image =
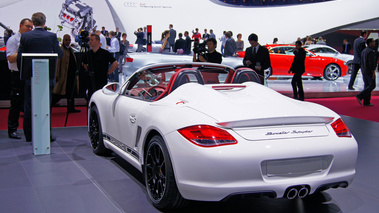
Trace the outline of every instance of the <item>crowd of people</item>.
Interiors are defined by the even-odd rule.
[[[94,29],[85,39],[80,34],[74,39],[81,45],[88,42],[89,47],[88,56],[81,60],[77,59],[72,48],[71,36],[67,34],[63,35],[62,45],[59,44],[56,34],[47,31],[45,27],[46,18],[43,13],[38,12],[33,14],[31,19],[26,18],[21,20],[19,27],[19,31],[13,34],[8,30],[9,36],[7,40],[7,54],[8,65],[11,72],[11,104],[8,119],[8,134],[10,138],[22,139],[17,131],[20,112],[24,111],[24,119],[23,126],[25,138],[28,143],[32,140],[31,111],[31,84],[32,68],[31,64],[23,64],[21,68],[21,53],[58,53],[58,59],[55,67],[49,67],[50,101],[52,106],[63,98],[67,99],[67,112],[80,112],[74,108],[74,93],[78,88],[78,80],[77,71],[81,65],[93,74],[92,85],[88,90],[88,99],[97,90],[102,88],[110,81],[118,81],[118,72],[119,61],[129,50],[129,43],[126,33],[121,33],[117,27],[115,31],[107,31],[103,26],[101,31]],[[237,41],[233,37],[233,31],[224,31],[222,36],[217,40],[211,28],[208,34],[207,28],[202,35],[197,27],[192,33],[192,37],[189,36],[189,32],[179,33],[176,40],[177,33],[171,23],[168,29],[162,32],[160,52],[164,53],[173,52],[177,54],[192,54],[192,42],[194,43],[193,56],[193,61],[222,63],[223,57],[237,56],[238,52],[244,51],[245,47],[241,34],[237,34]],[[376,63],[378,56],[377,45],[373,39],[366,39],[368,33],[364,30],[360,37],[354,41],[354,67],[349,84],[349,89],[354,90],[353,86],[358,70],[362,69],[364,84],[364,90],[356,96],[359,103],[365,106],[372,106],[370,100],[372,91],[376,85],[375,78]],[[304,94],[301,77],[305,70],[305,51],[301,46],[314,43],[325,44],[325,40],[320,36],[316,41],[308,36],[305,40],[299,39],[295,42],[294,59],[289,73],[294,73],[292,84],[295,99],[304,100]],[[246,48],[243,65],[252,69],[259,75],[264,76],[264,70],[271,68],[271,63],[268,49],[258,43],[258,35],[253,33],[248,36],[250,46]],[[136,37],[137,52],[146,51],[147,37],[146,27],[140,27],[134,33]],[[343,52],[349,53],[352,47],[345,39],[343,46]],[[207,45],[207,51],[198,51],[195,46],[202,42]],[[216,50],[218,41],[221,43],[221,54]],[[274,38],[273,43],[277,43],[278,39]],[[51,141],[55,140],[51,133]],[[23,72],[20,76],[20,68]]]

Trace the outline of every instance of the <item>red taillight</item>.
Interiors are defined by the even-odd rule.
[[[335,122],[334,121],[331,125],[333,129],[339,138],[340,137],[352,137],[352,136],[348,128],[342,120],[340,117],[339,120],[338,118]]]
[[[186,127],[177,131],[188,140],[196,145],[203,147],[212,147],[226,145],[237,144],[237,140],[225,130],[211,126],[205,125],[198,125],[194,126]]]
[[[125,60],[125,62],[133,62],[133,58],[129,57],[126,57]]]
[[[71,23],[74,19],[72,16],[70,19]]]

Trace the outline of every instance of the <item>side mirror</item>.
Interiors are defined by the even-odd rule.
[[[102,91],[104,94],[111,95],[118,94],[121,88],[121,85],[117,82],[112,82],[114,83],[107,84],[107,85],[103,87]]]

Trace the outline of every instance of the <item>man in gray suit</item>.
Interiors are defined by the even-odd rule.
[[[361,67],[361,55],[362,51],[366,48],[365,42],[366,36],[367,38],[367,33],[366,31],[362,31],[361,34],[361,36],[354,41],[354,51],[353,68],[348,86],[348,89],[351,90],[355,90],[355,88],[353,86],[358,72]]]
[[[170,47],[170,51],[174,51],[175,42],[176,36],[176,30],[173,29],[173,25],[171,24],[169,25],[170,37],[169,36],[168,40]]]

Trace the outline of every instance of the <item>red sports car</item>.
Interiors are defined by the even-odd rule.
[[[319,77],[323,77],[328,80],[334,80],[338,79],[338,77],[346,75],[348,71],[348,67],[345,61],[334,58],[316,55],[306,49],[307,55],[305,61],[305,66],[306,70],[303,76]],[[271,71],[270,75],[290,75],[288,72],[293,61],[294,57],[293,51],[295,46],[293,45],[266,45],[267,49],[269,50],[271,62]]]

